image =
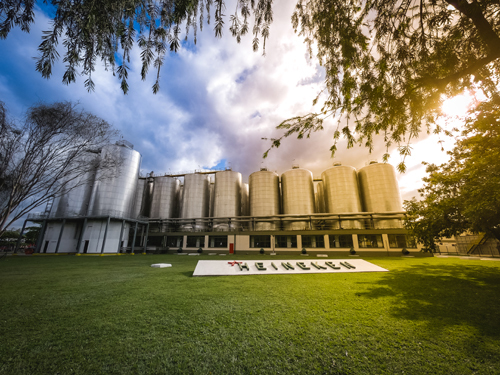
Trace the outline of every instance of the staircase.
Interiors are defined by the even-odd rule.
[[[473,254],[476,249],[481,245],[485,243],[488,238],[488,236],[484,233],[479,233],[479,234],[478,238],[469,244],[467,248],[467,254]]]

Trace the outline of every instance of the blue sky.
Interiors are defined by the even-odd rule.
[[[248,182],[248,175],[263,166],[281,173],[296,163],[312,171],[315,177],[332,165],[329,149],[332,143],[333,123],[326,123],[325,131],[316,133],[308,140],[287,139],[280,148],[272,151],[265,161],[261,156],[269,145],[262,137],[275,137],[280,134],[274,127],[286,118],[313,112],[312,100],[323,87],[324,72],[315,59],[310,60],[302,38],[293,33],[290,19],[294,5],[293,1],[277,0],[274,9],[275,20],[271,27],[270,39],[266,44],[266,56],[252,51],[251,35],[244,37],[240,45],[231,37],[227,19],[223,38],[216,40],[211,26],[205,26],[203,32],[199,32],[196,48],[190,43],[184,44],[178,53],[167,56],[162,71],[160,92],[155,95],[151,91],[154,73],[145,81],[140,80],[140,61],[138,47],[133,50],[129,78],[130,92],[126,96],[120,91],[120,81],[100,65],[93,75],[96,91],[89,94],[83,86],[84,77],[78,77],[76,83],[66,86],[61,83],[64,70],[62,61],[57,62],[51,79],[43,79],[35,69],[35,58],[43,30],[47,29],[49,20],[39,10],[29,35],[17,29],[12,31],[6,40],[0,40],[0,98],[6,105],[11,117],[20,121],[25,110],[37,102],[71,101],[80,103],[81,108],[96,114],[115,126],[121,133],[142,155],[142,172],[168,173],[185,172],[203,168],[214,169],[230,166],[243,174],[243,181]],[[409,172],[398,177],[403,198],[408,199],[415,195],[425,168],[419,164],[423,160],[439,163],[445,156],[436,152],[429,161],[429,150],[436,149],[435,140],[426,139],[414,145],[414,155],[407,160]],[[369,160],[380,159],[384,151],[382,142],[378,142],[372,155],[362,146],[347,150],[341,141],[336,159],[347,165],[362,168]],[[391,163],[395,165],[401,160],[393,149]],[[227,9],[234,9],[228,0]]]

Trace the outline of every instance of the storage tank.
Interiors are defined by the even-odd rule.
[[[279,178],[277,174],[266,169],[262,168],[260,171],[252,173],[249,177],[249,194],[250,216],[268,216],[279,215],[280,209]],[[261,221],[255,220],[254,230],[274,230],[278,229],[278,223],[271,221]]]
[[[140,177],[137,182],[135,198],[134,199],[134,206],[131,217],[134,218],[138,218],[140,214],[142,206],[144,191],[145,191],[145,187],[147,183],[146,178],[144,178]]]
[[[180,183],[179,180],[173,177],[165,176],[154,178],[154,184],[150,214],[150,218],[155,219],[167,219],[176,217],[176,208],[178,204],[177,200],[180,187]]]
[[[360,169],[358,175],[363,207],[366,212],[374,212],[378,213],[389,212],[399,212],[403,211],[402,206],[402,201],[394,167],[390,164],[384,163],[371,162],[370,164]],[[375,220],[374,224],[375,228],[400,228],[401,224],[400,220]]]
[[[356,169],[350,166],[343,166],[340,164],[335,164],[334,166],[324,171],[321,176],[324,187],[325,206],[326,212],[334,214],[351,213],[355,213],[362,212],[362,208],[359,191]],[[333,224],[333,229],[359,229],[363,228],[362,221],[358,220],[349,221],[345,220],[339,223],[337,222]]]
[[[316,198],[316,212],[319,213],[324,213],[326,212],[324,198],[324,186],[322,181],[319,181],[317,185],[316,190],[317,192],[315,196]]]
[[[133,213],[131,218],[144,217],[149,217],[150,213],[151,200],[153,185],[153,178],[148,178],[140,177],[137,183]]]
[[[214,200],[214,205],[213,218],[227,218],[240,216],[241,208],[241,200],[242,178],[241,173],[229,170],[216,172],[215,177]],[[218,230],[233,230],[237,228],[237,225],[228,221],[227,219],[219,220],[214,220],[214,228]]]
[[[104,146],[101,152],[101,163],[97,173],[91,200],[90,205],[92,209],[91,215],[97,216],[132,217],[135,198],[141,158],[140,153],[134,150],[132,145],[127,142],[117,142],[116,144]]]
[[[248,183],[244,183],[242,184],[241,195],[241,216],[249,216],[250,214],[249,199],[249,185]]]
[[[281,177],[283,205],[283,214],[311,214],[315,213],[315,204],[314,195],[313,176],[311,171],[302,168],[294,167],[294,168],[283,173]],[[285,229],[292,230],[296,230],[313,229],[310,221],[297,221],[293,222],[285,222]]]
[[[210,181],[208,175],[194,173],[196,174],[186,174],[184,177],[184,184],[182,200],[182,208],[180,218],[204,218],[208,216],[209,212],[209,187]],[[181,225],[181,229],[186,230],[202,231],[206,229],[206,223],[201,220],[195,220],[191,223],[186,223]]]
[[[76,217],[87,216],[89,209],[89,205],[95,179],[96,169],[91,167],[88,171],[78,178],[69,180],[63,190],[63,194],[54,200],[50,215],[52,217]],[[87,158],[89,165],[97,166],[96,161],[97,163],[96,156]]]

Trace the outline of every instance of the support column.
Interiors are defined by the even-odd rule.
[[[121,227],[120,236],[118,242],[118,253],[121,253],[121,246],[123,234],[124,229],[125,225],[125,220],[123,220],[122,223]]]
[[[86,229],[87,225],[87,218],[85,218],[83,222],[83,224],[81,232],[78,240],[76,249],[77,253],[80,253],[81,242],[82,242]]]
[[[133,255],[134,251],[136,237],[138,226],[138,222],[136,222],[135,225],[133,239],[131,248],[131,252]]]
[[[26,224],[28,220],[25,220],[22,227],[19,237],[16,243],[16,246],[14,250],[14,253],[18,253],[17,252],[19,248],[26,225]]]
[[[58,239],[55,251],[56,255],[57,254],[59,249],[60,243],[62,236],[66,221],[66,219],[63,219],[61,228]]]
[[[39,235],[36,242],[35,249],[35,253],[40,253],[41,245],[42,247],[43,239],[45,234],[47,221],[45,220],[44,219],[40,230]]]
[[[101,254],[103,254],[106,242],[108,229],[110,221],[110,216],[108,216],[107,219],[104,235],[103,241],[101,249]]]
[[[149,221],[148,224],[146,226],[146,233],[144,239],[144,247],[143,252],[146,253],[147,249],[147,244],[149,229]]]

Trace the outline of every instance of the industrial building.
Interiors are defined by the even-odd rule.
[[[28,220],[42,223],[42,232],[35,250],[40,253],[73,253],[90,254],[148,252],[174,252],[245,253],[259,252],[274,253],[300,253],[305,249],[308,253],[355,252],[359,254],[400,254],[404,251],[417,251],[415,244],[407,235],[401,223],[404,213],[395,171],[391,164],[371,162],[357,171],[354,167],[335,164],[315,179],[311,171],[295,166],[280,175],[264,168],[251,174],[244,184],[241,174],[233,170],[206,171],[184,174],[155,176],[153,172],[147,176],[139,176],[141,157],[129,142],[122,141],[104,147],[96,157],[103,159],[108,155],[118,157],[120,161],[111,175],[106,176],[101,167],[84,177],[80,185],[55,200],[45,213],[30,215]]]

